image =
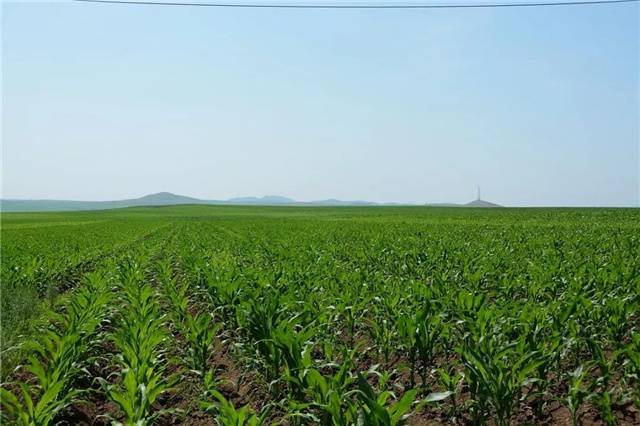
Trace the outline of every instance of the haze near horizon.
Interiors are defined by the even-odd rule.
[[[147,7],[139,6],[74,3],[6,3],[2,3],[2,100],[2,199],[121,200],[164,191],[207,200],[276,194],[300,201],[331,199],[411,203],[467,202],[476,198],[476,185],[481,185],[484,199],[506,206],[638,206],[640,202],[640,133],[639,4],[477,10],[272,10]]]

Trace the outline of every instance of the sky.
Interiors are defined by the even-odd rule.
[[[230,9],[50,2],[2,2],[2,198],[11,199],[117,200],[164,191],[205,199],[225,199],[244,196],[282,195],[302,202],[329,198],[408,203],[468,202],[476,198],[478,184],[485,200],[508,206],[640,206],[640,4],[501,9],[351,10]]]

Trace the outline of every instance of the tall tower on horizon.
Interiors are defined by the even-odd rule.
[[[481,199],[481,189],[479,185],[478,187],[478,198],[477,198],[479,202]]]

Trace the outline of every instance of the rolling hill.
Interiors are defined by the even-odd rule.
[[[208,204],[208,202],[194,198],[174,194],[166,192],[153,194],[134,199],[130,199],[115,201],[83,201],[61,200],[2,200],[0,207],[3,212],[26,212],[49,211],[104,210],[105,209],[144,206],[155,206],[189,204]]]
[[[227,200],[205,200],[174,194],[166,191],[137,198],[113,201],[85,201],[63,200],[21,200],[9,199],[0,201],[0,212],[31,212],[64,211],[99,210],[130,207],[161,206],[192,204],[227,205],[249,205],[282,206],[292,205],[301,206],[393,206],[412,205],[400,203],[379,203],[367,201],[347,201],[335,199],[318,200],[309,202],[300,202],[289,198],[276,195],[270,195],[262,197],[240,197]],[[476,200],[465,205],[450,203],[426,204],[426,206],[437,207],[502,207],[498,205],[482,200]]]
[[[333,199],[305,202],[299,202],[289,198],[275,195],[270,195],[262,197],[242,197],[225,200],[205,200],[163,192],[132,199],[113,201],[84,201],[62,200],[19,200],[9,199],[1,201],[0,208],[1,212],[28,212],[98,210],[132,207],[180,205],[189,204],[232,205],[254,205],[277,206],[295,205],[304,206],[363,206],[386,205],[404,205],[393,203],[381,204],[373,202],[361,201],[345,201]]]
[[[503,207],[503,206],[483,200],[478,199],[473,201],[462,206],[463,207],[488,208],[490,208]]]

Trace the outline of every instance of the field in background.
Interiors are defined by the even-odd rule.
[[[4,422],[23,424],[105,424],[113,419],[129,424],[267,424],[378,425],[407,424],[640,424],[640,342],[638,314],[640,307],[640,209],[480,209],[409,207],[276,207],[178,206],[83,212],[2,214],[1,244],[2,398]]]

